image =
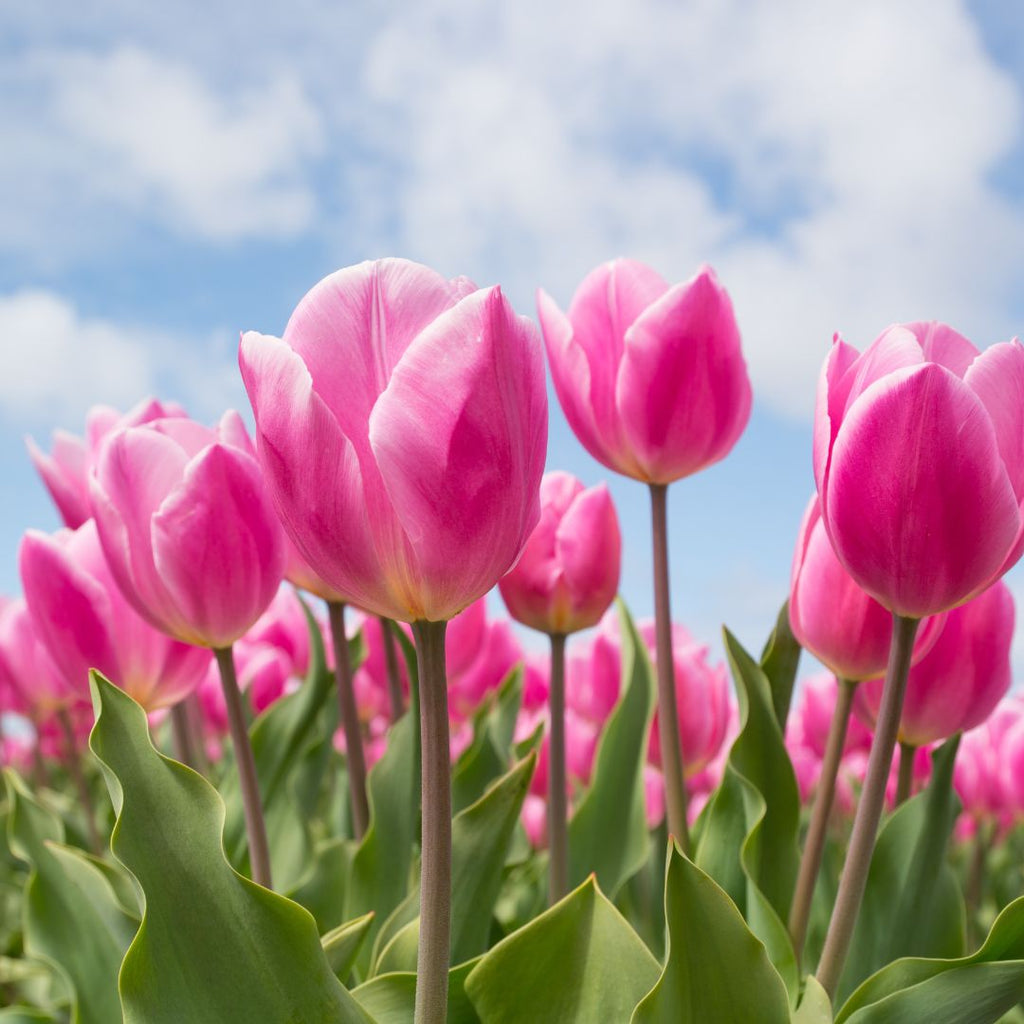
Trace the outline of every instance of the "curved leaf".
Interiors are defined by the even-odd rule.
[[[792,632],[789,615],[789,600],[783,604],[777,618],[776,623],[761,655],[760,666],[769,684],[775,714],[781,730],[784,735],[802,649]]]
[[[637,1003],[657,981],[661,968],[634,931],[598,888],[593,876],[563,900],[494,947],[469,974],[465,989],[483,1024],[593,1024],[597,1021],[627,1022]]]
[[[373,1016],[377,1024],[410,1024],[414,1016],[416,976],[413,972],[394,972],[381,975],[365,983],[354,990],[353,994],[364,1008]],[[465,993],[465,980],[478,961],[473,960],[452,968],[449,973],[447,1024],[480,1024],[480,1019]]]
[[[643,773],[655,697],[652,669],[645,645],[641,642],[629,612],[620,600],[618,605],[621,627],[621,696],[604,729],[595,756],[591,783],[570,822],[568,830],[570,884],[578,885],[592,872],[603,889],[613,898],[621,885],[641,867],[648,856],[650,845],[646,821]]]
[[[359,918],[341,925],[322,936],[321,943],[329,964],[337,977],[344,982],[351,971],[360,948],[368,933],[373,917],[372,912]]]
[[[365,1024],[367,1016],[336,979],[322,949],[313,918],[300,906],[241,877],[227,863],[220,839],[225,809],[215,790],[201,776],[158,753],[151,743],[144,712],[125,694],[94,672],[90,679],[97,719],[89,743],[102,765],[118,816],[112,840],[113,852],[138,881],[146,898],[142,924],[124,959],[118,984],[125,1024],[212,1024],[228,1021],[289,1021]]]
[[[666,871],[665,898],[668,933],[668,958],[660,979],[634,1011],[631,1024],[705,1024],[710,1021],[756,1021],[760,1024],[789,1024],[789,999],[784,983],[767,956],[764,945],[750,931],[732,900],[711,878],[687,860],[672,841]]]

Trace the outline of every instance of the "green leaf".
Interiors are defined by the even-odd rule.
[[[621,885],[642,866],[648,856],[650,845],[646,821],[643,773],[655,697],[652,668],[646,649],[624,604],[618,601],[621,629],[621,697],[606,724],[596,752],[591,783],[570,822],[568,830],[570,884],[578,885],[591,873],[595,874],[602,889],[614,897]]]
[[[473,740],[458,758],[452,772],[452,813],[457,813],[477,800],[491,782],[508,770],[513,736],[522,696],[523,674],[522,665],[517,665],[473,717]]]
[[[723,636],[740,703],[741,728],[730,752],[722,782],[703,815],[695,864],[721,885],[736,904],[755,935],[765,944],[769,957],[786,984],[792,1006],[796,1004],[800,975],[785,923],[798,869],[799,796],[793,769],[787,753],[765,674],[727,629]]]
[[[771,634],[761,655],[760,665],[769,683],[775,714],[781,730],[784,735],[802,648],[792,633],[789,616],[789,604],[788,599],[782,606]]]
[[[33,867],[25,892],[24,921],[26,953],[51,965],[67,982],[73,994],[72,1024],[106,1024],[121,1017],[116,978],[124,955],[139,923],[123,912],[107,879],[89,860],[71,848],[61,845],[65,832],[59,819],[41,806],[15,774],[9,770],[4,773],[11,810],[8,825],[10,847],[13,854]]]
[[[253,723],[250,734],[270,848],[274,882],[284,892],[298,883],[313,857],[307,810],[297,796],[303,785],[303,776],[323,780],[324,741],[329,745],[337,715],[333,673],[327,669],[321,633],[314,617],[303,602],[309,630],[311,649],[310,670],[300,688],[270,705]],[[226,804],[225,846],[232,864],[240,870],[247,870],[248,858],[243,806],[237,771],[226,772],[221,784],[221,793]],[[349,643],[351,660],[358,666],[365,656],[361,634]]]
[[[666,874],[665,897],[668,932],[668,959],[659,981],[635,1009],[631,1024],[705,1024],[710,1021],[756,1021],[760,1024],[790,1024],[787,988],[768,958],[763,944],[752,934],[730,897],[708,876],[684,857],[673,841],[670,848]]]
[[[933,754],[932,776],[926,791],[905,802],[887,821],[880,834],[873,853],[864,895],[837,995],[837,1006],[866,978],[898,957],[917,956],[952,958],[964,955],[965,909],[956,876],[946,860],[946,850],[959,804],[952,787],[953,766],[958,740],[949,741]]]
[[[598,1021],[627,1021],[636,1005],[657,981],[661,968],[634,931],[601,892],[592,876],[563,900],[491,949],[468,976],[465,989],[483,1024],[593,1024]]]
[[[997,918],[983,946],[971,956],[958,959],[905,958],[889,964],[862,984],[844,1004],[836,1018],[836,1024],[946,1024],[987,1024],[998,1020],[1024,998],[1024,900],[1024,896],[1010,904]]]
[[[833,1019],[831,1002],[827,993],[815,977],[812,975],[807,978],[804,992],[798,1007],[792,1018],[792,1024],[832,1024]]]
[[[142,924],[125,957],[118,982],[125,1024],[221,1024],[236,1021],[291,1021],[365,1024],[367,1017],[335,977],[321,947],[313,918],[302,907],[241,877],[227,863],[221,842],[225,808],[215,790],[195,772],[159,754],[150,741],[145,714],[128,696],[93,671],[90,678],[97,719],[89,743],[104,770],[118,816],[112,840],[114,854],[136,878],[146,898]]]
[[[312,866],[299,885],[286,894],[313,914],[318,930],[321,936],[344,921],[344,889],[350,866],[354,845],[351,840],[332,838],[317,845],[314,850]]]
[[[53,1024],[55,1018],[43,1011],[28,1007],[14,1006],[0,1010],[0,1023],[5,1024]]]
[[[372,912],[335,928],[322,937],[321,943],[329,964],[337,977],[344,982],[351,971],[360,948],[369,931],[373,916]]]
[[[352,993],[378,1024],[409,1024],[413,1020],[415,1001],[416,975],[411,972],[396,972],[381,975],[356,988]],[[449,972],[449,982],[447,1024],[480,1024],[480,1019],[465,993],[465,980],[479,960],[475,959],[452,968]]]

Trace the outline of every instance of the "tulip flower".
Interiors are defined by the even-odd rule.
[[[286,557],[284,537],[250,441],[238,413],[227,412],[214,430],[184,418],[163,419],[115,431],[103,442],[89,487],[99,536],[113,575],[131,604],[146,619],[172,637],[214,650],[222,681],[243,797],[254,881],[271,886],[269,855],[254,765],[231,648],[269,606],[281,583]]]
[[[99,670],[149,712],[176,704],[193,691],[208,669],[210,652],[172,639],[148,623],[130,605],[115,582],[101,548],[95,525],[90,519],[75,531],[63,530],[52,536],[31,529],[23,538],[19,553],[19,566],[27,604],[37,632],[66,679],[69,690],[87,693],[89,669]]]
[[[874,742],[847,860],[817,974],[825,990],[833,995],[843,967],[864,890],[898,729],[917,626],[922,617],[953,608],[988,588],[1018,560],[1024,548],[1024,407],[1018,398],[1024,388],[1024,348],[1017,341],[995,345],[982,353],[953,329],[935,322],[892,325],[862,355],[837,337],[820,377],[814,428],[813,465],[824,527],[838,558],[856,582],[894,615],[893,649],[880,702]]]
[[[604,485],[587,490],[571,473],[553,472],[545,475],[540,487],[541,518],[530,537],[518,563],[499,583],[500,592],[514,620],[549,635],[551,651],[550,691],[550,790],[548,796],[550,859],[549,899],[552,905],[568,892],[565,703],[565,647],[567,635],[597,624],[613,600],[618,587],[621,551],[621,540],[615,508]]]
[[[658,627],[658,700],[663,728],[661,751],[669,829],[687,853],[689,846],[682,750],[674,725],[678,718],[671,669],[673,665],[667,534],[667,485],[726,457],[743,431],[750,416],[751,392],[731,302],[709,267],[702,267],[691,281],[671,286],[645,264],[621,259],[599,266],[584,279],[565,314],[543,290],[538,292],[538,311],[557,393],[568,422],[588,452],[611,469],[650,485],[654,563],[655,616]]]
[[[54,431],[51,454],[44,453],[30,437],[27,441],[30,457],[53,500],[64,523],[69,529],[75,529],[92,517],[88,479],[102,440],[112,431],[121,427],[134,426],[162,418],[184,416],[184,412],[176,403],[162,403],[155,399],[146,399],[124,415],[107,406],[94,406],[87,415],[84,439],[62,430]]]
[[[251,332],[241,338],[240,367],[256,420],[259,451],[280,516],[291,539],[317,574],[358,606],[378,615],[412,623],[419,663],[423,803],[422,818],[421,908],[415,1014],[418,1024],[446,1019],[449,947],[451,810],[447,696],[445,684],[445,623],[492,588],[517,560],[539,516],[538,494],[547,440],[546,390],[539,341],[531,321],[516,316],[499,288],[477,289],[467,279],[446,280],[428,268],[405,260],[387,259],[342,269],[321,281],[300,301],[280,340]]]

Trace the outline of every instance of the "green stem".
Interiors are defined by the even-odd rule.
[[[387,682],[391,712],[391,719],[394,723],[404,714],[405,708],[399,666],[397,647],[393,629],[397,628],[389,618],[381,616],[379,619],[386,662]]]
[[[335,660],[337,690],[341,719],[346,745],[346,763],[355,840],[361,840],[368,826],[369,813],[366,789],[366,767],[358,711],[355,696],[345,628],[345,603],[338,601],[328,601],[328,609]]]
[[[421,621],[413,622],[419,672],[421,731],[421,777],[422,829],[419,936],[414,1024],[445,1024],[447,1012],[451,900],[451,798],[449,728],[445,658],[445,622]]]
[[[669,834],[676,838],[683,853],[689,857],[690,842],[687,818],[687,801],[675,682],[670,599],[667,518],[667,485],[651,483],[650,488],[652,516],[653,559],[656,645],[656,669],[658,688],[658,710],[661,763],[665,793],[666,812]]]
[[[85,821],[86,832],[91,851],[97,856],[102,856],[104,845],[97,828],[95,807],[83,768],[81,752],[77,744],[71,717],[67,707],[62,707],[56,713],[62,731],[65,747],[68,769],[78,794]]]
[[[550,718],[548,780],[549,900],[551,906],[568,893],[567,787],[566,770],[565,713],[565,651],[566,637],[562,634],[550,634],[551,653],[550,690],[549,694]]]
[[[864,892],[891,767],[918,620],[894,614],[893,633],[888,666],[865,778],[837,896],[816,976],[830,998],[834,998],[849,948]]]
[[[240,784],[247,835],[252,880],[266,888],[272,888],[271,868],[268,843],[252,747],[246,725],[241,693],[239,689],[231,646],[214,650],[226,706],[230,732]]]
[[[899,807],[910,797],[913,786],[914,761],[917,749],[915,745],[900,741],[899,745],[900,755],[899,762],[897,786],[895,797],[895,806]]]
[[[801,861],[789,919],[789,929],[798,963],[802,954],[813,896],[822,858],[830,815],[851,712],[856,682],[844,679],[838,681],[838,689],[809,826]]]

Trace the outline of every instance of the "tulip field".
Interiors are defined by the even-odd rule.
[[[820,371],[810,462],[815,474],[774,631],[750,651],[723,625],[724,661],[671,615],[671,486],[727,457],[749,423],[752,395],[732,301],[710,266],[677,285],[628,258],[600,265],[584,279],[566,311],[539,289],[536,321],[515,310],[502,292],[395,257],[343,268],[311,287],[278,337],[243,333],[238,358],[255,430],[233,409],[208,427],[173,403],[145,397],[129,412],[94,406],[83,429],[28,451],[66,527],[25,533],[17,557],[23,593],[0,599],[0,1024],[977,1024],[1024,1021],[1024,702],[1010,690],[1015,603],[1002,577],[1024,554],[1024,348],[1017,340],[980,347],[938,321],[889,325],[861,352],[837,336]],[[649,493],[654,618],[636,620],[618,595],[623,532],[609,490],[548,466],[548,374],[568,424],[590,456]],[[826,670],[797,678],[804,650]]]

